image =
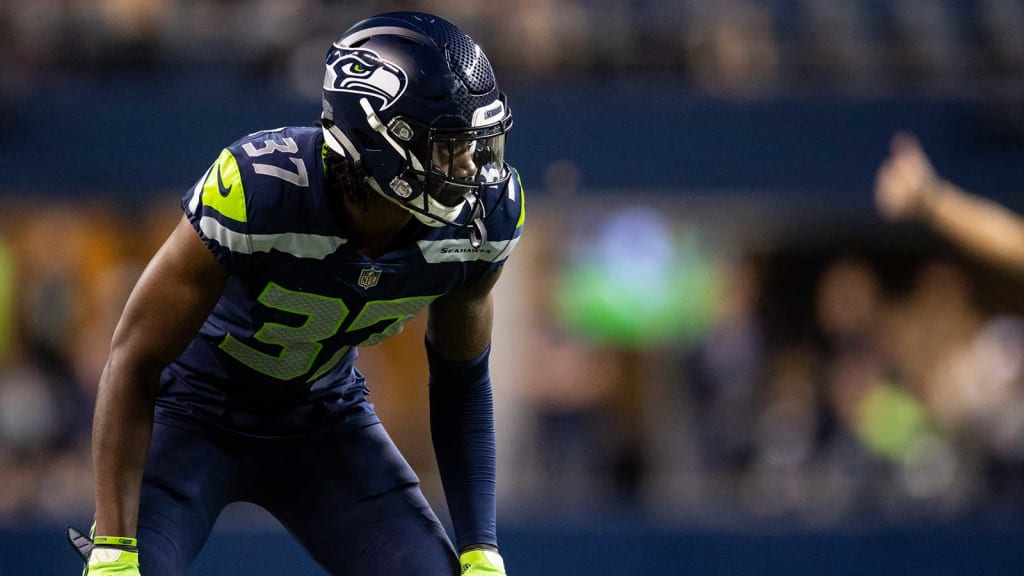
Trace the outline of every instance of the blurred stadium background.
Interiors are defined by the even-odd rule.
[[[242,0],[2,0],[0,9],[0,575],[73,573],[78,564],[61,537],[64,523],[88,524],[92,507],[88,444],[93,398],[114,323],[136,276],[178,217],[177,198],[231,141],[250,131],[317,120],[323,52],[336,35],[359,18],[390,9],[431,10],[457,23],[485,47],[509,96],[516,123],[509,145],[529,195],[527,231],[499,286],[493,365],[500,436],[500,534],[512,575],[577,574],[1017,574],[1024,563],[1024,280],[971,260],[919,225],[884,225],[874,214],[871,183],[895,130],[916,132],[944,177],[1020,211],[1024,203],[1024,3],[1020,0],[591,0],[416,1]],[[421,322],[362,356],[376,405],[440,511],[444,511],[428,438]],[[241,504],[227,510],[193,574],[319,574],[313,563],[290,564],[298,549],[271,517]]]

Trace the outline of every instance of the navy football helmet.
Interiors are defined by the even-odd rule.
[[[486,240],[484,197],[488,188],[508,186],[511,170],[504,160],[505,137],[513,122],[504,94],[499,91],[491,65],[479,45],[450,22],[433,15],[411,12],[395,12],[372,17],[353,25],[327,51],[322,120],[325,142],[332,151],[352,159],[358,178],[375,191],[413,213],[416,218],[430,226],[450,225],[468,228],[474,247]]]

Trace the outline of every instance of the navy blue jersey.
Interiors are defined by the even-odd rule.
[[[298,433],[340,423],[360,425],[376,421],[362,377],[353,366],[357,346],[375,344],[393,335],[437,297],[486,278],[502,266],[518,240],[525,216],[524,200],[517,174],[505,190],[491,192],[486,200],[488,241],[474,249],[465,229],[423,226],[416,239],[373,260],[348,246],[344,226],[332,216],[324,186],[323,139],[320,128],[298,127],[253,133],[230,145],[182,200],[183,209],[199,235],[229,274],[224,294],[188,348],[165,370],[158,402],[158,415],[189,413],[237,431],[269,435]]]

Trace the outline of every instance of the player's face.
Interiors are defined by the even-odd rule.
[[[474,153],[477,143],[473,141],[445,141],[434,144],[431,151],[431,169],[436,174],[443,175],[445,179],[471,183],[477,175],[478,167],[474,158]],[[438,178],[432,186],[429,193],[437,200],[447,206],[455,206],[462,202],[465,191]]]
[[[477,175],[477,166],[474,159],[474,151],[477,141],[464,141],[462,142],[444,142],[433,147],[431,162],[433,169],[453,179],[469,181]]]
[[[428,188],[430,195],[446,206],[456,206],[462,202],[466,193],[475,186],[499,180],[505,176],[506,168],[503,161],[504,143],[504,134],[490,134],[468,139],[444,139],[432,143],[430,151],[430,161],[431,171],[436,177]]]

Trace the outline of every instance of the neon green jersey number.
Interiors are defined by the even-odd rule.
[[[219,346],[222,350],[240,362],[257,371],[280,380],[290,380],[309,374],[323,347],[322,341],[335,335],[349,315],[349,310],[342,300],[313,294],[289,290],[271,282],[258,297],[258,301],[265,306],[305,317],[305,321],[298,327],[269,322],[265,323],[252,337],[259,342],[280,347],[282,351],[276,355],[258,350],[228,334]],[[407,321],[416,315],[438,296],[425,296],[386,301],[374,301],[366,303],[347,329],[348,334],[381,324],[377,330],[348,346],[341,346],[307,381],[312,381],[330,371],[346,354],[351,346],[375,344],[399,332]]]
[[[268,344],[281,346],[283,350],[277,355],[269,354],[258,350],[242,342],[229,333],[219,347],[237,360],[257,371],[281,380],[291,380],[308,372],[322,347],[321,341],[335,334],[348,314],[348,309],[341,300],[285,289],[271,281],[258,297],[258,301],[265,306],[307,317],[301,326],[290,326],[267,322],[252,336],[258,341]]]

